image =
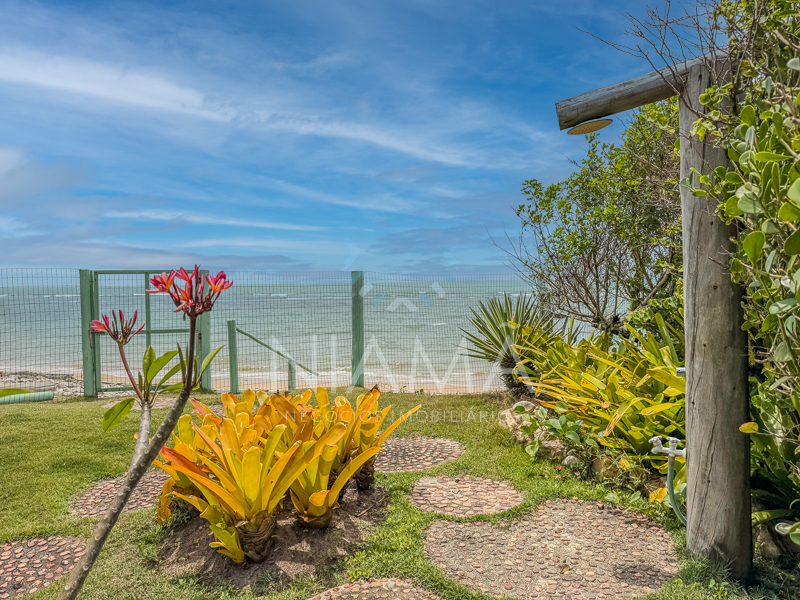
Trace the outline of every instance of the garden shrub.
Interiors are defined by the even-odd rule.
[[[325,389],[320,387],[316,392],[317,408],[310,406],[311,389],[298,396],[244,392],[240,401],[232,394],[222,394],[225,417],[219,417],[200,402],[193,400],[194,414],[202,423],[198,426],[189,414],[182,416],[173,435],[174,448],[164,447],[160,454],[164,461],[155,463],[172,477],[164,485],[158,509],[159,522],[164,523],[169,519],[171,499],[178,498],[194,506],[208,522],[217,540],[210,545],[237,562],[263,562],[276,521],[275,514],[288,490],[300,519],[310,526],[325,527],[330,524],[341,491],[350,479],[379,452],[383,443],[394,430],[420,406],[409,411],[391,425],[378,437],[376,433],[393,406],[388,406],[377,414],[379,391],[374,389],[359,397],[355,410],[344,397],[337,397],[331,405]],[[257,401],[260,408],[253,412]]]
[[[541,406],[551,410],[556,416],[547,420],[542,413],[537,415],[550,432],[572,446],[583,446],[589,454],[602,447],[617,457],[622,468],[629,470],[645,461],[662,473],[667,473],[666,457],[651,454],[650,439],[655,436],[670,436],[685,440],[685,380],[674,373],[682,363],[676,352],[674,338],[683,338],[679,331],[669,329],[658,313],[655,318],[666,344],[662,346],[653,334],[640,332],[626,324],[631,339],[623,339],[609,349],[609,335],[605,334],[572,344],[560,339],[546,346],[521,346],[518,353],[526,357],[518,368],[520,379],[529,387]],[[685,479],[685,465],[679,468],[676,478],[677,485]]]

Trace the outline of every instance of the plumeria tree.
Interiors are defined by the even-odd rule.
[[[60,600],[71,600],[76,598],[101,550],[136,486],[168,439],[182,413],[192,391],[198,387],[200,377],[218,351],[212,354],[199,366],[195,354],[197,318],[202,314],[211,310],[222,292],[232,285],[223,271],[214,276],[201,276],[197,264],[191,274],[182,269],[153,277],[150,281],[154,288],[149,293],[167,293],[176,305],[175,312],[182,312],[184,319],[189,321],[189,338],[185,358],[181,349],[156,358],[151,346],[145,353],[143,369],[135,379],[125,355],[125,346],[143,327],[134,330],[137,314],[126,321],[122,311],[92,323],[93,330],[106,332],[117,344],[125,370],[134,388],[136,399],[131,399],[116,410],[112,409],[104,416],[104,429],[110,429],[126,415],[137,399],[143,410],[133,458],[124,482],[113,504],[95,529],[91,542],[61,593]],[[152,405],[159,392],[172,389],[180,391],[171,409],[158,428],[154,436],[150,439],[150,417]],[[180,361],[153,387],[153,380],[177,354]],[[181,383],[162,386],[180,371]]]

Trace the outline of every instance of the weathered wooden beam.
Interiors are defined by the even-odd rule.
[[[752,539],[750,493],[750,439],[737,428],[750,420],[747,371],[748,360],[746,335],[743,331],[742,288],[732,282],[728,257],[736,250],[731,240],[737,232],[716,215],[717,202],[711,197],[695,197],[685,186],[681,191],[683,234],[685,348],[686,368],[687,508],[687,546],[692,553],[730,566],[732,575],[739,580],[748,579],[752,564]],[[697,113],[706,111],[697,98],[712,85],[710,70],[704,64],[695,64],[686,71],[685,92],[679,99],[680,140],[681,144],[680,178],[692,176],[692,168],[711,177],[715,167],[729,165],[726,152],[689,134]]]
[[[664,69],[591,91],[557,102],[556,107],[560,130],[573,127],[587,121],[616,114],[674,96],[683,83],[688,70],[703,63],[703,57],[674,66],[672,71]],[[679,81],[675,81],[677,75]]]

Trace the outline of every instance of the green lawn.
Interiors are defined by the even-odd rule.
[[[56,534],[90,537],[94,522],[69,516],[69,501],[96,480],[124,473],[130,458],[137,421],[130,417],[112,432],[104,435],[100,425],[105,401],[78,401],[0,406],[0,503],[3,508],[0,523],[0,543],[21,538]],[[489,520],[523,515],[551,497],[605,498],[608,490],[557,471],[547,461],[530,462],[523,450],[506,431],[489,422],[502,407],[495,396],[430,396],[383,394],[380,405],[392,403],[402,411],[422,402],[428,418],[404,423],[395,436],[419,432],[429,436],[454,438],[468,449],[459,459],[423,474],[473,475],[509,481],[527,496],[523,504],[499,516],[471,520]],[[262,596],[236,590],[205,587],[193,579],[170,579],[158,567],[157,550],[169,535],[169,529],[155,525],[154,509],[123,514],[88,581],[81,597],[99,599],[292,598],[303,600],[331,585],[332,581],[296,580],[291,587]],[[361,578],[394,576],[413,580],[446,599],[476,599],[488,597],[473,593],[453,581],[428,561],[422,549],[425,532],[434,517],[413,508],[406,499],[412,485],[423,473],[377,475],[378,484],[387,487],[392,499],[387,521],[371,536],[361,551],[343,561],[341,571],[331,577],[337,583]],[[782,583],[790,576],[759,562],[762,586],[745,591],[720,583],[725,571],[686,557],[683,532],[668,514],[657,518],[671,531],[682,566],[678,578],[647,598],[658,599],[694,599],[728,597],[771,598],[800,598],[796,583]],[[58,584],[30,598],[54,598],[58,592]],[[154,411],[154,421],[164,416],[167,410]],[[644,506],[628,497],[632,509]],[[202,399],[217,403],[215,395]]]

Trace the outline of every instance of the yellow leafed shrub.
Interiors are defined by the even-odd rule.
[[[391,405],[378,412],[379,390],[374,389],[358,397],[355,408],[341,395],[331,402],[325,388],[319,386],[316,390],[316,409],[309,406],[310,390],[304,394],[303,402],[294,404],[294,415],[287,420],[298,422],[297,434],[304,444],[310,444],[327,435],[331,428],[339,424],[345,425],[346,432],[336,443],[329,443],[318,460],[310,464],[290,488],[290,494],[298,516],[306,524],[313,527],[325,527],[330,524],[334,510],[338,505],[339,496],[349,480],[363,468],[372,466],[372,462],[386,439],[402,422],[422,406],[417,406],[406,413],[391,425],[378,437],[378,430],[391,410]]]
[[[196,436],[187,444],[178,432],[175,448],[162,448],[161,455],[168,463],[156,463],[172,477],[171,495],[192,504],[208,522],[217,540],[211,546],[240,564],[247,557],[256,562],[264,560],[268,540],[275,527],[275,512],[285,493],[307,466],[320,456],[326,445],[337,442],[347,430],[343,424],[335,424],[313,443],[307,444],[287,438],[288,424],[269,425],[261,409],[253,416],[251,394],[245,394],[241,403],[228,395],[223,400],[226,410],[225,418],[218,417],[199,402],[193,401],[196,415],[202,419],[202,426],[191,423]],[[198,493],[176,491],[175,482],[182,482],[184,477]],[[168,509],[168,502],[161,500],[160,505],[163,517]]]
[[[309,525],[321,527],[330,523],[340,493],[350,478],[375,457],[384,441],[418,406],[404,415],[378,436],[378,430],[391,409],[391,405],[377,414],[378,389],[359,396],[355,410],[345,397],[337,397],[331,404],[325,388],[317,389],[317,407],[311,406],[312,391],[294,397],[246,390],[239,401],[233,394],[221,394],[225,417],[219,417],[198,401],[192,400],[199,426],[190,415],[182,416],[173,434],[174,448],[163,448],[160,455],[165,461],[155,463],[172,477],[165,484],[159,503],[158,518],[163,524],[169,517],[172,498],[178,498],[194,506],[208,522],[217,540],[211,545],[237,562],[263,560],[276,522],[275,515],[288,489],[299,518]]]

